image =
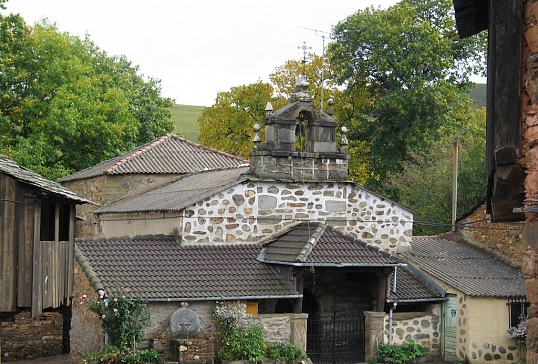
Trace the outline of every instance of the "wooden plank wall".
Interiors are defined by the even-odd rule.
[[[18,261],[19,268],[18,272],[17,303],[18,307],[31,307],[32,301],[32,257],[34,233],[34,218],[36,211],[36,207],[39,203],[31,191],[27,191],[21,186],[21,195],[23,195],[24,207],[19,209],[18,220],[19,224],[18,247],[19,252]]]
[[[40,314],[44,308],[53,307],[58,307],[62,304],[69,304],[69,298],[72,293],[71,289],[68,285],[68,281],[72,281],[72,271],[69,271],[73,265],[67,258],[74,255],[74,244],[68,241],[61,241],[57,242],[51,241],[41,241],[34,244],[34,301],[32,307],[32,316]]]
[[[17,208],[17,182],[12,178],[0,173],[0,266],[1,271],[0,280],[0,312],[12,312],[16,311],[17,264],[17,256],[18,252],[17,247],[17,227],[15,219]]]

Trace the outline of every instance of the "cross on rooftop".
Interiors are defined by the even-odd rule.
[[[303,51],[303,60],[302,58],[301,63],[303,63],[303,67],[305,67],[306,62],[307,50],[312,49],[312,47],[307,47],[306,42],[307,41],[304,41],[302,46],[298,46],[298,49],[302,49]]]

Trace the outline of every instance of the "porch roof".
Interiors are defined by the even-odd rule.
[[[412,238],[412,252],[404,254],[409,262],[431,276],[436,278],[469,296],[484,297],[525,297],[525,279],[521,271],[511,268],[492,257],[482,252],[464,244],[451,241],[437,237],[422,236]]]
[[[260,248],[258,244],[199,245],[183,246],[172,236],[138,236],[134,237],[76,240],[76,259],[96,291],[102,289],[106,292],[111,291],[119,285],[130,289],[136,296],[152,301],[226,300],[235,299],[294,298],[302,296],[272,267],[256,260]]]
[[[354,236],[346,234],[329,225],[319,222],[309,222],[293,223],[285,229],[261,241],[263,248],[258,259],[262,262],[298,266],[327,266],[342,267],[346,266],[365,267],[389,267],[405,265],[400,257],[391,254],[359,240]]]

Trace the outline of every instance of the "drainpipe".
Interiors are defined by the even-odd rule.
[[[393,312],[396,308],[397,306],[397,302],[393,302],[393,304],[391,308],[390,306],[389,313],[389,345],[392,345],[393,343]]]
[[[109,336],[107,331],[105,329],[104,338],[104,343],[105,347],[107,347],[109,342]],[[108,303],[109,303],[108,299],[104,299],[104,303],[105,307],[108,307]]]

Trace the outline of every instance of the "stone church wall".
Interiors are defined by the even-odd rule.
[[[413,214],[407,210],[350,182],[291,183],[279,182],[265,182],[259,181],[240,184],[204,200],[185,210],[182,229],[183,241],[187,244],[214,242],[214,243],[253,242],[280,230],[291,223],[301,221],[325,221],[346,233],[354,235],[360,239],[388,251],[402,251],[410,248]]]

